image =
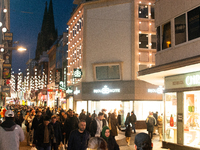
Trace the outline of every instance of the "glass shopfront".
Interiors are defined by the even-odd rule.
[[[165,118],[164,122],[165,120],[164,132],[164,136],[163,136],[165,141],[173,143],[177,143],[177,120],[176,122],[177,114],[177,97],[175,92],[173,93],[165,93],[164,101],[165,105]]]
[[[184,145],[190,146],[192,147],[196,147],[200,148],[200,91],[193,91],[189,92],[184,92]]]

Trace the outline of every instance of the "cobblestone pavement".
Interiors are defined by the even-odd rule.
[[[130,146],[127,146],[127,144],[125,140],[125,132],[120,131],[118,136],[116,138],[118,145],[119,143],[120,149],[121,150],[134,150],[134,143],[135,135],[137,134],[132,134]],[[165,150],[162,148],[161,148],[162,144],[159,140],[159,136],[158,135],[154,135],[152,142],[153,140],[153,148],[154,146],[153,150],[162,150],[162,149]],[[20,143],[20,150],[31,150],[31,147],[29,146],[27,146],[26,141],[26,137],[24,141]],[[147,131],[145,130],[137,130],[137,133],[143,132],[147,133]],[[25,132],[25,126],[23,125],[22,127]]]

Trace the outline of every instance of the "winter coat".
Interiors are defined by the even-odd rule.
[[[19,125],[21,128],[22,124],[22,123],[24,120],[22,115],[18,116],[17,114],[15,117],[15,123]]]
[[[126,116],[125,125],[126,127],[130,122],[130,116],[128,116],[127,118]]]
[[[64,125],[64,132],[66,133],[66,137],[68,140],[71,131],[72,131],[78,128],[78,121],[76,117],[74,116],[72,117],[68,117],[65,122]]]
[[[118,134],[117,128],[118,126],[118,118],[117,120],[114,113],[112,113],[110,118],[111,124],[111,128],[110,135],[113,136],[117,136]]]
[[[135,123],[137,120],[136,115],[134,113],[130,116],[130,120],[129,120],[131,124],[135,124]]]
[[[90,131],[90,125],[92,121],[92,118],[88,116],[86,118],[86,129],[89,133]]]
[[[70,135],[68,143],[68,147],[67,150],[86,150],[87,148],[87,144],[89,140],[90,137],[89,132],[86,131],[86,130],[82,133],[79,132],[77,128],[76,130],[73,130]]]
[[[147,131],[152,132],[153,132],[154,128],[155,124],[156,126],[156,121],[154,117],[152,116],[154,115],[149,115],[146,120],[147,127]]]
[[[41,147],[46,146],[50,146],[51,144],[51,140],[53,140],[54,136],[54,131],[53,127],[50,123],[48,124],[49,138],[49,143],[44,143],[44,133],[45,127],[43,123],[42,123],[37,127],[36,134],[34,136],[33,144],[36,144],[36,146],[40,146]]]
[[[86,116],[87,117],[85,114],[81,113],[79,117],[79,120],[86,120]]]
[[[21,127],[14,122],[10,120],[7,120],[3,122],[0,127],[0,150],[19,150],[19,142],[22,142],[24,139],[24,133]]]
[[[129,125],[127,128],[126,126],[125,135],[127,137],[131,137],[132,131],[132,129]]]
[[[89,130],[92,137],[95,137],[95,135],[97,131],[97,123],[95,118],[93,121],[92,119],[92,122],[90,124]]]
[[[54,137],[56,138],[56,142],[59,143],[62,141],[62,134],[60,124],[59,122],[55,122],[53,125],[52,121],[50,124],[53,126],[54,132]]]
[[[33,130],[33,129],[36,130],[39,124],[43,123],[43,117],[41,115],[39,119],[38,118],[36,115],[33,120],[31,130]],[[36,131],[34,131],[34,132],[35,132]]]

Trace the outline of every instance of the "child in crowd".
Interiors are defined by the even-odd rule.
[[[125,133],[127,145],[128,147],[130,144],[131,137],[132,131],[132,127],[130,126],[130,122],[126,128]]]

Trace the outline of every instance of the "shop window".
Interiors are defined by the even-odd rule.
[[[148,34],[139,34],[139,48],[144,48],[148,49]]]
[[[171,47],[171,23],[169,22],[163,25],[162,26],[162,49],[165,49]]]
[[[161,26],[157,27],[156,34],[157,32],[157,52],[160,51],[160,27]]]
[[[176,122],[177,114],[177,97],[176,93],[165,93],[165,118],[164,123],[165,125],[164,130],[165,128],[164,135],[164,139],[166,142],[177,143],[177,120]]]
[[[175,45],[182,44],[180,43],[186,42],[186,25],[185,14],[184,14],[176,18],[175,19]]]
[[[139,18],[148,18],[148,5],[139,5],[139,11],[138,13],[139,15],[138,14]]]
[[[118,65],[112,65],[108,66],[96,66],[96,79],[99,80],[113,80],[120,79],[120,66]]]
[[[184,92],[184,145],[190,146],[193,147],[200,148],[200,129],[199,131],[200,123],[200,91],[195,91],[191,92]]]
[[[156,35],[151,35],[151,49],[156,49]]]
[[[151,19],[155,19],[155,17],[154,6],[151,6]]]
[[[200,20],[199,16],[200,17],[199,15],[200,11],[200,7],[198,7],[188,12],[188,40],[190,40],[200,37]]]

